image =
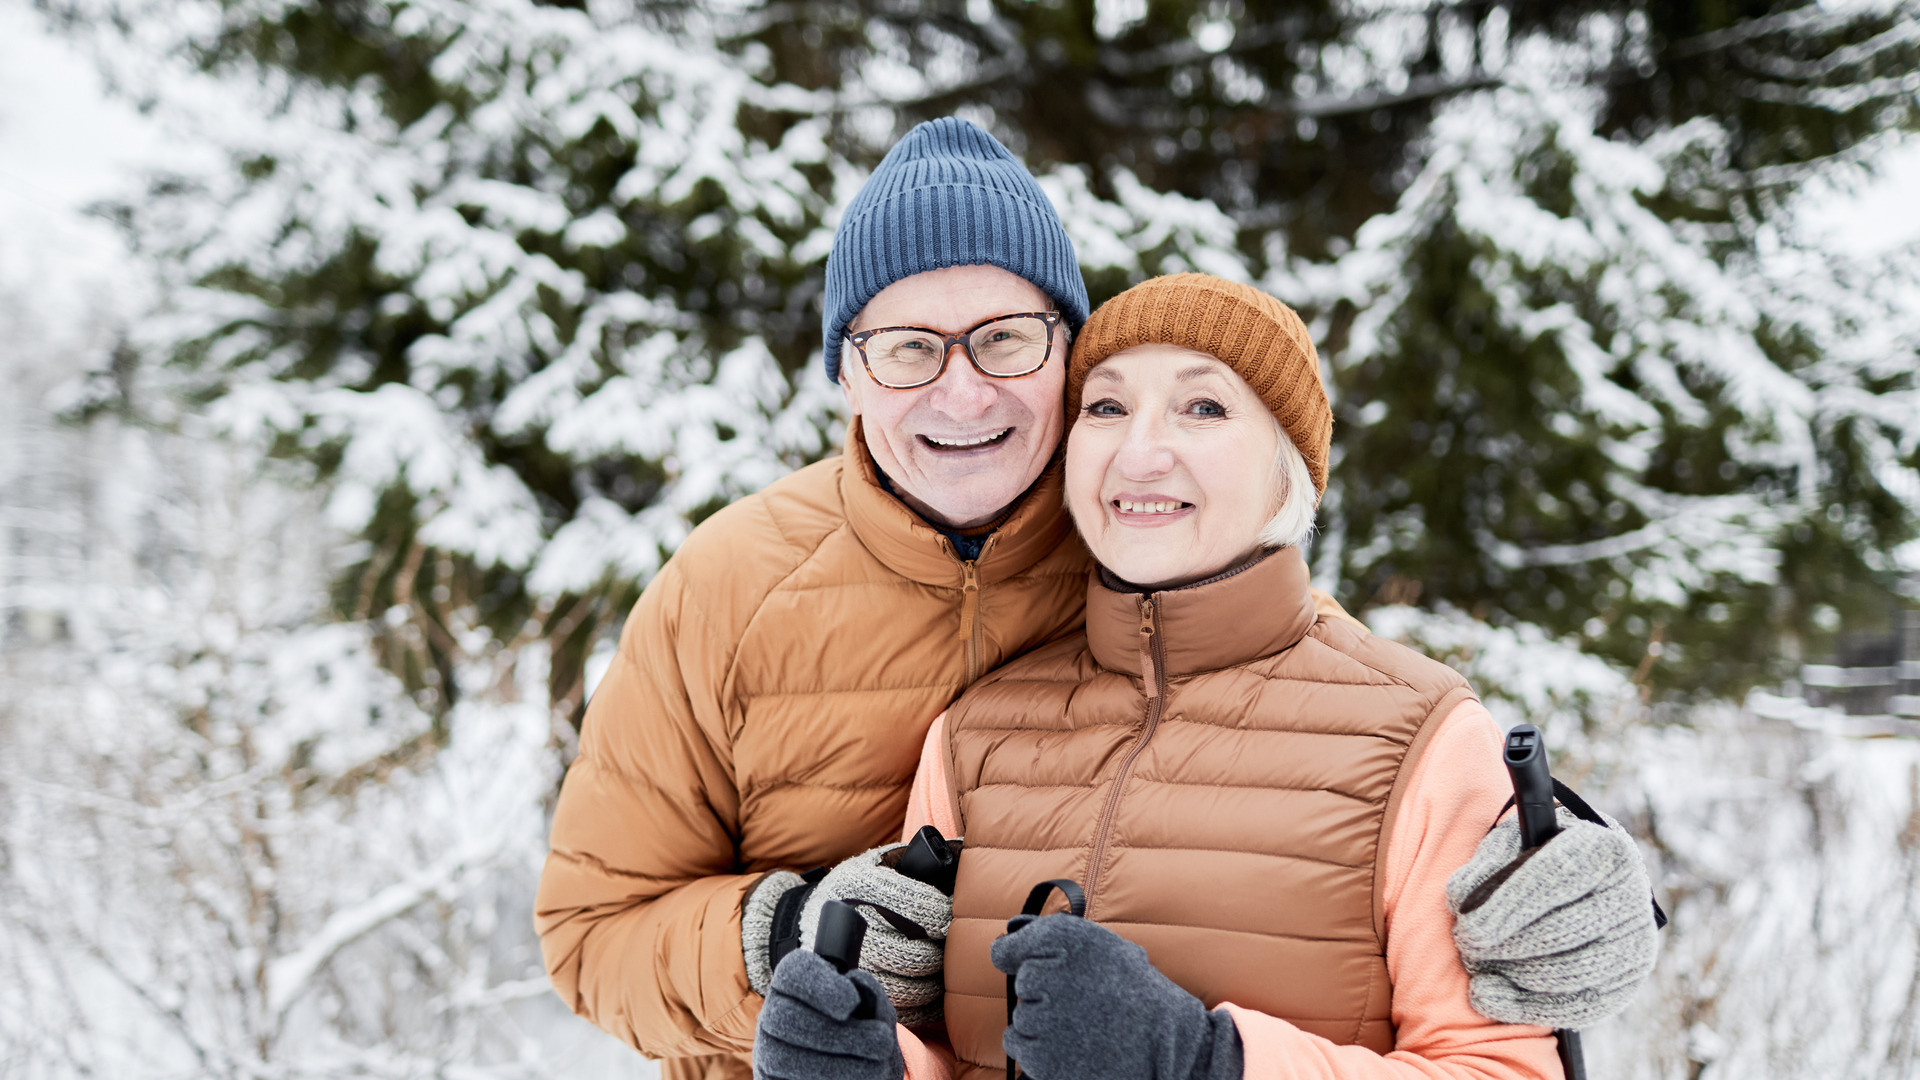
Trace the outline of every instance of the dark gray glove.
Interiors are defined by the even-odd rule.
[[[1609,818],[1607,828],[1581,819],[1560,807],[1556,816],[1562,831],[1522,860],[1517,818],[1504,820],[1481,842],[1474,857],[1449,878],[1446,895],[1456,918],[1453,935],[1470,978],[1469,999],[1475,1010],[1493,1020],[1575,1029],[1588,1027],[1621,1011],[1650,975],[1658,949],[1649,878],[1631,835]]]
[[[892,868],[908,845],[894,844],[872,849],[839,863],[811,890],[802,909],[800,949],[812,948],[824,903],[830,900],[853,902],[868,925],[859,965],[876,976],[905,1024],[911,1026],[939,1021],[945,939],[951,922],[951,897]],[[742,944],[750,985],[764,995],[773,974],[769,951],[774,913],[782,895],[805,884],[799,875],[781,870],[767,875],[748,897],[742,913]],[[919,928],[914,938],[869,906],[877,904]]]
[[[1090,920],[1060,913],[1040,918],[993,942],[990,956],[995,967],[1013,976],[1018,1005],[1011,1025],[1003,1036],[1003,1050],[1037,1080],[1240,1080],[1243,1069],[1242,1049],[1236,1027],[1227,1012],[1210,1010],[1152,966],[1144,949]]]
[[[906,1069],[896,1033],[896,1014],[875,976],[859,968],[843,976],[821,956],[802,950],[787,955],[776,969],[757,1023],[752,1060],[754,1080],[901,1080]]]

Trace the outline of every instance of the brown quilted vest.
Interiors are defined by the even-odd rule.
[[[1086,632],[1018,659],[971,687],[948,715],[947,766],[965,843],[946,954],[946,1018],[963,1077],[1004,1070],[1005,976],[991,966],[988,949],[1035,883],[1062,876],[1083,883],[1089,916],[1146,948],[1155,966],[1212,1007],[1227,1001],[1287,1019],[1305,1031],[1384,1053],[1394,1044],[1377,865],[1401,792],[1429,724],[1472,693],[1459,674],[1341,619],[1317,618],[1298,549],[1284,549],[1246,568],[1188,587],[1142,595],[1090,583]]]

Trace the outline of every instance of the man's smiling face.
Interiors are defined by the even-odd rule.
[[[991,521],[1034,483],[1057,448],[1063,429],[1063,398],[1068,344],[1065,329],[1055,328],[1052,353],[1038,373],[1012,379],[986,378],[956,349],[936,382],[910,390],[891,389],[874,382],[852,345],[844,345],[841,381],[851,411],[862,418],[865,445],[905,501],[928,519],[952,528],[968,528]],[[1039,287],[1007,271],[991,266],[963,266],[923,272],[893,283],[876,295],[850,324],[849,334],[880,327],[917,326],[955,335],[997,315],[1050,310],[1055,306]]]

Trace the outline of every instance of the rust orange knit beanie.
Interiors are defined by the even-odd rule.
[[[1212,355],[1228,365],[1252,387],[1302,454],[1318,494],[1325,493],[1332,424],[1330,405],[1320,378],[1317,353],[1303,320],[1288,306],[1255,288],[1208,275],[1189,273],[1152,278],[1119,294],[1095,310],[1073,344],[1067,376],[1068,416],[1078,416],[1085,377],[1093,367],[1117,352],[1142,344],[1176,345]]]

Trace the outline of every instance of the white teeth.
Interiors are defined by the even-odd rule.
[[[1122,513],[1155,514],[1172,513],[1182,508],[1185,504],[1178,501],[1134,501],[1121,499],[1116,501]]]
[[[1004,435],[1009,429],[1004,429],[988,434],[974,437],[952,438],[944,438],[928,435],[924,436],[927,440],[937,446],[955,448],[962,448],[980,445],[994,441]]]

